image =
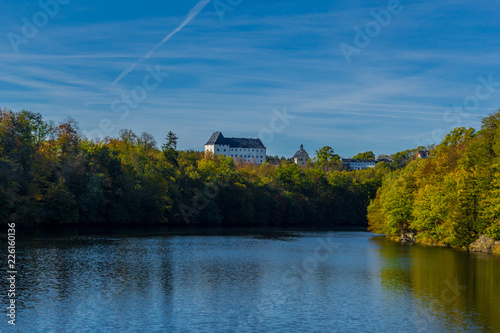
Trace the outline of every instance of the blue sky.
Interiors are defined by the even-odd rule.
[[[88,135],[115,136],[121,128],[131,128],[135,133],[150,132],[160,144],[170,129],[179,135],[179,148],[201,150],[213,131],[221,131],[225,136],[262,137],[271,155],[292,156],[302,142],[311,155],[322,146],[331,145],[340,156],[348,157],[367,150],[387,154],[436,142],[455,126],[480,127],[480,118],[500,108],[500,7],[496,1],[400,1],[399,6],[394,1],[252,0],[152,1],[96,1],[58,0],[42,0],[45,11],[37,1],[9,0],[0,2],[0,11],[4,13],[0,29],[0,106],[16,110],[26,109],[44,114],[44,118],[58,122],[69,116],[78,121],[82,131]],[[373,13],[382,13],[383,24],[375,23]],[[364,39],[355,40],[358,30],[368,34]],[[342,45],[356,51],[346,57]],[[283,123],[275,114],[288,114]]]

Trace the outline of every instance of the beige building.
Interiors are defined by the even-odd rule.
[[[307,152],[303,149],[303,145],[301,143],[300,150],[297,151],[293,157],[293,159],[294,163],[300,166],[304,166],[306,165],[309,158],[309,156]]]

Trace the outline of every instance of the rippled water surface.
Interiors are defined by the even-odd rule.
[[[465,253],[449,249],[418,246],[403,246],[362,231],[312,232],[266,230],[268,231],[194,232],[129,233],[100,236],[29,236],[18,245],[18,308],[16,330],[22,332],[342,332],[500,332],[500,258],[487,255]],[[5,317],[0,325],[1,331],[8,330]],[[1,288],[7,290],[4,280]]]

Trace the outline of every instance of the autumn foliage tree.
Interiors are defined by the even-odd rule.
[[[24,225],[82,224],[103,225],[130,224],[154,224],[216,226],[277,226],[298,225],[311,226],[366,225],[366,207],[375,194],[389,168],[385,166],[352,172],[343,171],[339,158],[330,147],[326,146],[319,150],[317,160],[302,168],[283,158],[274,160],[274,164],[255,165],[236,161],[229,157],[216,156],[194,151],[178,151],[177,136],[170,130],[160,148],[154,137],[147,133],[137,134],[127,129],[121,130],[117,137],[96,142],[81,136],[76,121],[68,119],[59,124],[44,121],[41,115],[27,111],[15,112],[5,109],[0,111],[0,218],[5,221],[14,221]]]
[[[483,119],[483,127],[477,132],[472,128],[456,128],[446,135],[440,144],[431,151],[431,157],[424,159],[414,159],[403,169],[387,176],[377,194],[368,209],[368,218],[371,231],[383,233],[391,237],[398,237],[402,232],[411,230],[417,233],[417,241],[424,244],[447,245],[460,248],[466,248],[483,233],[495,239],[500,239],[500,185],[499,181],[500,159],[500,111]]]

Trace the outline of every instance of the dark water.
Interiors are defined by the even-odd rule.
[[[500,258],[487,255],[470,254],[449,249],[414,246],[402,246],[364,232],[349,231],[329,232],[289,232],[268,231],[259,233],[233,232],[206,235],[170,233],[126,236],[76,237],[71,236],[35,237],[18,245],[18,306],[16,331],[10,329],[3,309],[0,326],[1,331],[42,332],[492,332],[500,332]]]

